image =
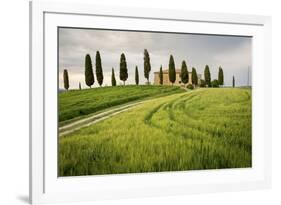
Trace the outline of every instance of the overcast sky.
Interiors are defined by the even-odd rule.
[[[67,69],[69,73],[70,89],[77,89],[80,81],[85,88],[84,67],[85,54],[89,53],[92,59],[93,69],[95,74],[95,57],[97,49],[101,55],[104,78],[103,85],[111,85],[111,69],[114,67],[117,83],[121,82],[119,78],[119,68],[120,56],[123,51],[126,57],[129,77],[125,84],[134,84],[134,78],[135,66],[138,66],[140,78],[140,85],[145,82],[143,67],[143,52],[145,48],[149,51],[152,70],[150,74],[150,79],[153,83],[154,76],[153,71],[159,71],[160,65],[162,65],[164,70],[168,68],[169,59],[170,53],[174,57],[176,68],[180,68],[183,60],[187,61],[188,70],[191,71],[192,66],[196,68],[198,74],[203,74],[205,64],[209,65],[212,79],[217,79],[218,67],[221,66],[224,71],[225,85],[232,85],[232,77],[234,74],[236,81],[236,85],[247,85],[248,81],[248,67],[250,67],[250,77],[251,75],[251,54],[252,44],[251,37],[224,36],[189,34],[161,33],[101,30],[89,29],[82,29],[60,28],[59,31],[59,87],[63,89],[63,80],[62,75],[63,69]],[[94,87],[98,86],[95,75],[95,81]]]

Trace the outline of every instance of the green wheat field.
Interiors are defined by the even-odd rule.
[[[233,88],[202,88],[188,91],[172,86],[119,86],[106,88],[97,88],[79,91],[70,91],[59,94],[59,120],[60,126],[102,111],[127,103],[138,101],[142,102],[125,111],[113,116],[59,137],[59,176],[70,176],[93,175],[173,171],[232,168],[244,168],[251,167],[252,162],[251,119],[252,114],[251,105],[251,89]]]

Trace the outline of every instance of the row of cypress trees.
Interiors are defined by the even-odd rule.
[[[86,85],[90,87],[94,84],[95,80],[93,70],[92,62],[91,58],[89,54],[86,54],[85,59],[85,81]],[[124,53],[122,53],[120,59],[120,65],[119,74],[120,80],[124,82],[123,83],[125,86],[125,82],[128,78],[128,72],[126,58]],[[103,74],[101,58],[99,51],[97,51],[96,54],[96,62],[95,66],[96,70],[96,77],[99,85],[102,86],[103,82]],[[144,76],[147,80],[147,81],[149,85],[149,74],[151,70],[150,58],[147,49],[144,49]],[[67,69],[64,69],[63,73],[64,87],[67,91],[69,88],[69,80],[68,73]],[[116,80],[114,70],[114,68],[112,68],[112,72],[111,79],[112,86],[116,86]],[[135,81],[138,86],[139,83],[139,75],[138,68],[136,65],[135,70]],[[79,89],[81,89],[81,84],[79,81]]]
[[[94,77],[92,69],[91,59],[89,54],[86,55],[85,64],[85,79],[86,83],[90,88],[94,83]],[[125,86],[125,82],[128,78],[128,72],[126,58],[124,53],[122,53],[120,59],[120,65],[119,74],[120,80],[124,82],[123,83]],[[102,71],[101,60],[99,52],[97,50],[96,59],[96,74],[99,85],[101,86],[103,81],[103,76]],[[144,52],[144,75],[148,82],[149,82],[149,74],[151,70],[150,59],[147,49],[145,49]],[[111,79],[112,86],[116,86],[116,80],[114,70],[114,68],[112,68],[112,72]],[[135,72],[135,81],[138,86],[139,83],[139,77],[138,68],[136,65]]]
[[[95,80],[92,65],[92,61],[90,55],[86,53],[85,60],[85,81],[86,85],[90,87],[94,84]],[[124,53],[122,53],[120,59],[120,66],[119,75],[120,79],[125,86],[125,82],[128,78],[128,72],[126,58]],[[99,85],[102,86],[103,82],[103,74],[101,58],[99,51],[97,51],[95,60],[96,76]],[[144,76],[147,80],[148,85],[149,83],[149,74],[151,70],[150,57],[147,49],[144,49]],[[170,55],[169,64],[169,80],[173,85],[176,80],[176,72],[174,59],[172,55]],[[189,74],[186,63],[185,61],[182,61],[180,77],[181,78],[181,82],[185,84],[188,83],[189,78]],[[204,75],[205,80],[204,82],[206,86],[211,87],[211,77],[210,70],[208,65],[205,66]],[[198,86],[198,77],[196,69],[192,66],[191,79],[193,85]],[[69,88],[69,80],[68,71],[65,69],[63,73],[64,86],[67,91]],[[219,67],[218,80],[218,85],[224,85],[224,78],[223,71],[221,67]],[[116,86],[116,80],[114,70],[112,67],[111,82],[112,86]],[[135,82],[137,86],[139,83],[139,73],[137,65],[135,68]],[[163,85],[163,72],[161,64],[159,75],[160,84]],[[81,89],[81,84],[79,81],[79,89]],[[234,84],[235,87],[235,79]]]
[[[172,84],[173,85],[175,83],[176,79],[176,72],[174,59],[172,55],[170,55],[169,64],[169,68],[168,72],[169,80]],[[185,84],[188,83],[189,78],[189,74],[186,63],[183,59],[181,67],[180,79],[181,77],[181,82]],[[211,87],[212,86],[210,70],[208,65],[205,66],[204,75],[204,80],[205,78],[204,84],[209,87]],[[192,66],[191,78],[192,84],[196,86],[198,85],[198,77],[196,69],[193,67]],[[223,70],[220,66],[219,68],[218,77],[218,85],[223,85],[224,83],[224,77]],[[160,83],[162,86],[163,82],[163,73],[162,66],[160,67],[159,76]]]
[[[117,83],[116,82],[115,73],[113,67],[112,69],[111,80],[111,84],[112,86],[116,86]],[[137,86],[139,83],[139,77],[138,68],[136,65],[135,70],[135,82]],[[125,76],[120,76],[120,79],[124,77]],[[120,71],[120,75],[121,73],[122,72],[124,71]],[[125,85],[125,80],[123,81],[124,83]],[[124,75],[126,74],[121,74]],[[126,72],[125,70],[124,72]]]

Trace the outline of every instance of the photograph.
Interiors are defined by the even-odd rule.
[[[226,35],[154,31],[102,29],[98,28],[58,27],[57,60],[58,145],[58,177],[121,174],[171,172],[221,169],[252,168],[252,71],[252,36]]]

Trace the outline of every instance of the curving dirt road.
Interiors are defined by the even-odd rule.
[[[69,124],[63,126],[59,128],[59,135],[60,137],[64,135],[68,134],[72,132],[80,129],[80,128],[88,126],[96,123],[118,114],[120,113],[128,110],[131,109],[137,105],[141,104],[150,100],[146,100],[144,101],[138,102],[130,104],[125,105],[121,107],[115,108],[101,113],[95,114],[89,117],[81,119]]]

